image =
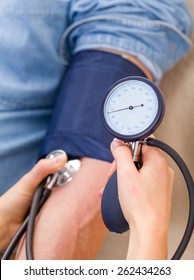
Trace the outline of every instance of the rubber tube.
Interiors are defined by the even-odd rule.
[[[181,258],[188,244],[193,233],[194,225],[194,184],[193,179],[187,166],[183,160],[177,152],[171,147],[165,143],[161,141],[152,138],[148,138],[147,140],[146,138],[146,145],[156,147],[162,150],[170,156],[175,162],[179,168],[183,176],[187,186],[189,197],[189,212],[188,219],[185,231],[179,246],[178,247],[175,253],[172,258],[172,260],[177,260]]]
[[[180,259],[184,252],[189,242],[193,232],[194,224],[194,186],[193,179],[185,163],[178,153],[172,148],[164,142],[152,138],[148,138],[144,140],[144,144],[151,146],[156,147],[162,150],[170,156],[175,162],[178,166],[183,176],[187,186],[189,197],[189,212],[187,224],[184,234],[180,243],[175,253],[172,258],[172,260],[176,260]],[[107,228],[111,231],[119,233],[122,233],[128,230],[130,226],[127,222],[123,215],[120,205],[118,197],[117,178],[116,171],[109,180],[107,184],[103,193],[101,206],[102,218]]]

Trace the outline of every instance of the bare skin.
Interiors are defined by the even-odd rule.
[[[106,231],[102,223],[98,208],[100,201],[97,197],[99,186],[97,182],[101,181],[101,176],[103,172],[107,180],[116,169],[118,173],[118,190],[121,207],[124,215],[130,226],[129,244],[127,256],[127,259],[166,259],[168,251],[168,226],[170,221],[171,199],[174,175],[173,171],[169,168],[166,160],[162,152],[155,148],[147,147],[143,147],[143,167],[139,171],[135,168],[132,158],[130,149],[122,141],[116,140],[111,144],[111,149],[115,160],[110,168],[105,164],[103,169],[96,172],[95,183],[89,180],[88,191],[83,193],[80,183],[88,182],[85,171],[93,172],[97,161],[91,162],[89,167],[86,159],[83,160],[80,172],[75,179],[74,183],[61,188],[56,188],[50,199],[40,215],[37,222],[35,237],[35,248],[44,248],[44,250],[39,250],[35,251],[35,255],[36,259],[47,259],[48,254],[54,259],[67,257],[77,259],[83,258],[88,259],[95,256],[100,246]],[[0,248],[1,250],[7,246],[15,232],[23,221],[30,206],[33,195],[38,185],[43,179],[47,175],[55,172],[66,163],[67,158],[63,156],[52,160],[46,159],[39,161],[37,165],[6,193],[0,199],[0,225],[1,229],[0,236]],[[79,209],[74,199],[67,204],[68,208],[62,207],[64,202],[64,198],[68,189],[68,193],[75,197],[75,184],[77,187],[76,196],[79,203],[83,205]],[[45,238],[41,238],[36,234],[40,230],[38,227],[45,230]],[[52,238],[54,230],[58,236],[53,241],[49,243],[49,237]],[[45,217],[41,215],[48,214],[52,223],[45,222]],[[70,231],[71,227],[78,228],[77,235]],[[65,241],[72,238],[78,242],[69,244]],[[63,222],[69,221],[69,227],[64,229]],[[65,243],[66,247],[60,247],[58,242]],[[20,257],[25,258],[23,247]],[[81,213],[82,220],[78,219],[77,213]],[[96,187],[91,190],[91,183]],[[91,202],[97,201],[94,206]],[[56,200],[61,203],[54,204]],[[88,224],[90,229],[93,231],[88,231]],[[99,231],[99,225],[103,226]],[[71,219],[74,214],[75,220]],[[103,163],[99,161],[101,167]],[[95,236],[91,235],[95,231]],[[86,205],[85,201],[89,201]]]
[[[94,259],[105,237],[107,231],[101,219],[100,206],[98,195],[99,190],[104,187],[107,181],[107,173],[110,167],[109,163],[89,158],[82,158],[81,168],[75,179],[64,188],[56,189],[51,197],[42,210],[37,222],[34,244],[34,253],[36,259]],[[107,49],[100,49],[107,52],[113,52],[119,55],[125,55],[125,59],[131,60],[138,65],[147,73],[148,77],[152,78],[151,73],[134,57],[121,52]],[[17,259],[25,259],[25,251],[23,241],[20,245],[17,255]]]
[[[48,175],[55,172],[63,166],[67,161],[67,156],[63,156],[53,159],[44,159],[39,161],[32,170],[23,177],[11,188],[2,196],[0,198],[0,250],[4,249],[9,243],[16,232],[23,222],[30,207],[34,193],[37,187],[42,180]]]
[[[121,52],[117,50],[109,49],[100,48],[98,49],[106,52],[108,52],[113,53],[121,56],[125,59],[130,61],[136,65],[137,67],[143,71],[148,79],[153,80],[153,74],[146,68],[148,67],[146,67],[134,56],[125,52]]]
[[[111,164],[100,161],[84,158],[81,163],[81,167],[78,174],[75,176],[74,180],[63,187],[54,189],[52,194],[42,210],[39,216],[36,226],[34,245],[34,251],[35,259],[94,259],[103,241],[107,231],[102,221],[100,211],[100,202],[98,194],[100,188],[101,188],[105,185],[107,178],[106,176]],[[18,252],[18,259],[22,259],[26,257],[24,252],[23,243]]]
[[[159,259],[167,259],[168,253],[168,228],[170,220],[172,190],[174,179],[174,173],[172,169],[168,167],[168,164],[163,154],[159,149],[147,146],[143,146],[142,152],[143,154],[143,167],[138,171],[133,163],[130,149],[122,142],[118,140],[112,142],[111,149],[116,161],[118,180],[118,191],[121,207],[124,215],[130,226],[130,234],[128,251],[127,255],[127,259]]]

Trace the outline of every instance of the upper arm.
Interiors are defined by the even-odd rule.
[[[187,53],[191,46],[191,42],[188,38],[192,29],[192,19],[185,1],[181,0],[175,0],[172,2],[166,0],[158,1],[152,0],[148,1],[130,0],[114,0],[110,1],[106,0],[79,0],[75,1],[71,1],[69,16],[70,27],[64,37],[63,48],[68,44],[71,54],[81,50],[101,48],[109,48],[134,55],[140,61],[154,74],[156,80],[159,80],[164,72],[173,66],[181,57]]]

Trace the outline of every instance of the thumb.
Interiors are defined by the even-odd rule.
[[[40,183],[47,175],[55,173],[57,171],[66,164],[67,160],[67,156],[66,155],[62,155],[52,159],[42,159],[25,175],[15,184],[20,188],[26,187],[30,192],[30,190],[34,191]]]
[[[113,156],[115,159],[117,165],[117,169],[121,171],[122,173],[127,167],[128,173],[130,169],[132,173],[137,172],[137,170],[132,159],[132,153],[129,147],[122,141],[115,138],[112,142],[111,145],[111,149]]]

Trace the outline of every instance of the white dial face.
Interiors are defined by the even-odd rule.
[[[104,107],[104,113],[105,119],[110,128],[117,133],[125,136],[138,134],[147,129],[151,125],[155,118],[157,114],[158,110],[158,99],[156,94],[152,87],[148,84],[144,82],[137,80],[129,80],[121,83],[112,89],[106,99]]]

